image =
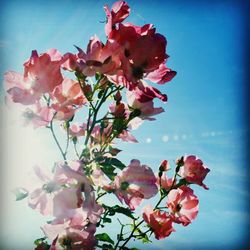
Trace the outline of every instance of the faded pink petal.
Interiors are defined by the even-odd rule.
[[[162,84],[166,83],[166,82],[170,81],[174,78],[177,73],[177,72],[170,69],[165,66],[165,63],[164,63],[160,65],[159,64],[159,68],[147,74],[148,75],[144,78],[151,81],[155,83]]]
[[[156,178],[152,170],[148,166],[144,165],[140,165],[140,161],[136,160],[132,160],[129,166],[123,169],[121,173],[116,176],[114,181],[115,193],[121,202],[123,199],[127,205],[133,210],[140,204],[143,199],[148,199],[152,197],[157,193],[158,189],[156,185]]]

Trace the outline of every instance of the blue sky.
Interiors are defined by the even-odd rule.
[[[245,107],[244,91],[245,87],[244,57],[245,49],[244,17],[240,4],[223,1],[194,1],[189,4],[179,1],[149,1],[128,1],[132,9],[129,21],[139,25],[152,22],[159,32],[166,36],[168,41],[167,52],[170,56],[167,65],[177,71],[177,75],[172,82],[159,88],[168,95],[169,101],[164,105],[166,112],[158,116],[156,121],[143,124],[134,134],[139,140],[140,144],[125,144],[121,146],[124,150],[119,158],[128,163],[131,158],[138,158],[142,163],[147,164],[156,170],[162,159],[169,159],[171,163],[178,157],[184,154],[194,154],[200,157],[211,170],[205,182],[210,188],[209,192],[195,186],[195,192],[200,198],[200,212],[196,221],[186,228],[176,227],[177,231],[168,238],[154,243],[153,247],[143,246],[142,249],[186,249],[233,249],[244,243],[249,223],[249,211],[247,205],[250,196],[247,187],[248,176],[245,149],[246,137],[249,133],[244,119]],[[54,47],[63,53],[74,50],[73,44],[85,48],[90,36],[96,34],[104,40],[103,22],[105,18],[102,6],[112,1],[65,1],[54,1],[6,1],[1,11],[0,55],[2,59],[0,64],[1,82],[3,72],[10,70],[22,71],[22,64],[30,55],[31,50],[36,49],[41,52]],[[4,192],[9,193],[8,188],[13,187],[26,177],[23,173],[35,163],[45,164],[56,157],[53,152],[55,148],[46,131],[32,131],[17,126],[18,120],[14,111],[7,111],[2,107],[5,118],[2,122],[2,140],[5,146],[2,173],[8,177],[4,178]],[[27,207],[25,202],[15,203],[12,196],[4,194],[6,202],[3,208],[4,215],[2,238],[6,249],[16,249],[16,241],[26,249],[32,249],[32,240],[42,235],[38,228],[43,223],[41,218]],[[17,233],[12,243],[5,240],[9,234],[13,234],[13,224]],[[33,145],[39,145],[41,151],[32,150],[33,159],[28,159]],[[7,125],[7,121],[12,123]],[[12,179],[13,174],[16,179]]]

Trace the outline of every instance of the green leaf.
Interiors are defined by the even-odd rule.
[[[115,211],[114,212],[123,214],[133,219],[135,219],[135,218],[132,213],[132,212],[129,208],[125,208],[118,205],[114,205],[116,206],[111,207],[111,210]]]
[[[41,237],[43,238],[39,238],[34,241],[34,244],[37,246],[44,242],[45,239],[46,241],[46,237]]]
[[[96,234],[95,237],[97,240],[112,243],[110,244],[114,244],[114,242],[107,233],[99,233],[101,234]]]
[[[119,160],[115,158],[106,158],[105,163],[105,164],[109,164],[114,166],[120,169],[121,170],[122,170],[127,166],[125,165]]]
[[[100,247],[104,250],[113,250],[114,249],[112,245],[110,244],[104,244]]]
[[[109,153],[113,156],[115,156],[123,150],[117,149],[119,148],[114,148],[110,146],[109,149]]]
[[[109,180],[114,180],[114,178],[116,175],[116,173],[114,171],[115,169],[116,168],[111,165],[102,165],[101,168],[102,170],[105,174],[106,175],[111,179]]]
[[[23,199],[27,197],[28,195],[28,193],[25,189],[21,188],[17,188],[12,191],[16,197],[16,201],[22,200]]]
[[[140,240],[142,240],[143,243],[148,243],[152,242],[147,235],[148,234],[142,233],[139,234],[141,235],[137,235],[136,238]]]
[[[111,223],[113,221],[109,218],[104,218],[103,221],[105,223]]]

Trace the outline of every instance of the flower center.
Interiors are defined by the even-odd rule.
[[[129,183],[127,182],[122,182],[120,187],[122,191],[123,190],[127,190],[128,186],[129,188]]]
[[[181,210],[182,206],[182,205],[178,203],[176,207],[176,212],[179,212]]]

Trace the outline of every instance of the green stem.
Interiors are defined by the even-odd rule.
[[[123,249],[125,246],[134,235],[134,233],[139,226],[145,221],[144,220],[140,221],[137,225],[135,225],[132,231],[128,237],[120,248]]]
[[[50,120],[50,125],[49,127],[55,142],[66,164],[66,156],[63,150],[62,151],[62,147],[61,147],[59,142],[56,136],[54,131],[53,124],[54,117],[55,117],[57,113],[55,113],[51,121]]]

